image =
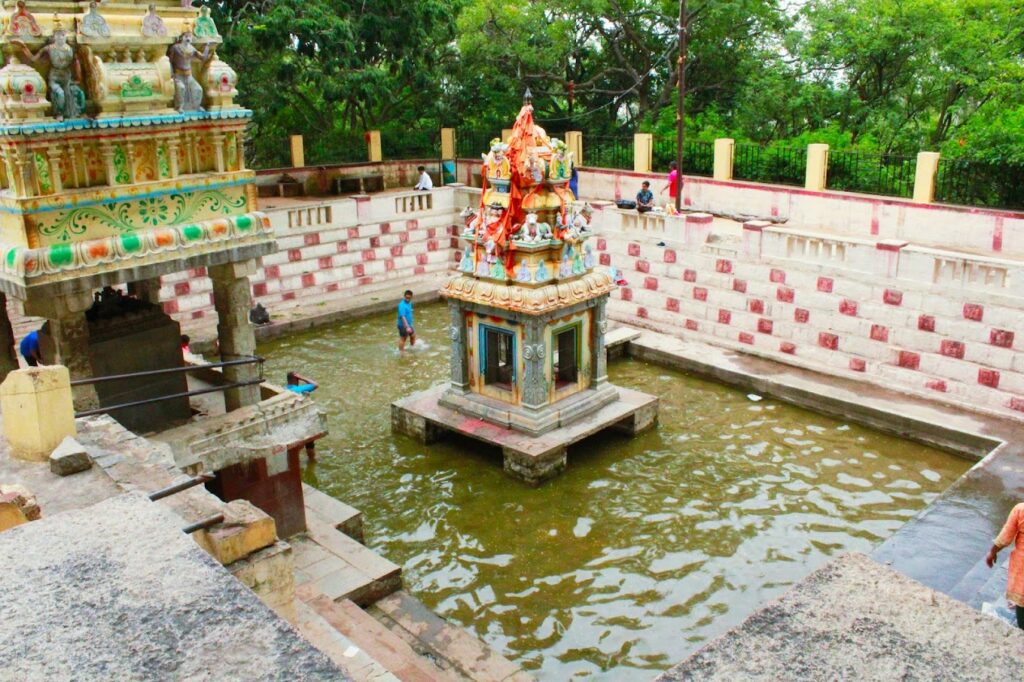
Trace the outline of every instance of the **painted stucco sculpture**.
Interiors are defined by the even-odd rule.
[[[200,10],[180,7],[177,0],[154,0],[144,15],[135,4],[102,4],[102,17],[93,2],[57,3],[58,14],[36,18],[23,3],[9,16],[0,44],[11,58],[0,72],[0,293],[17,299],[27,314],[48,318],[57,354],[75,379],[92,375],[84,313],[92,304],[95,289],[121,285],[154,304],[162,275],[187,270],[212,278],[221,322],[221,351],[235,356],[251,354],[255,344],[244,318],[250,294],[248,279],[257,258],[276,248],[265,217],[256,210],[254,174],[244,166],[244,131],[252,113],[234,104],[236,73],[214,54],[221,37],[208,38],[198,50],[189,43]],[[228,390],[226,403],[235,406],[259,401],[256,385]],[[76,407],[95,405],[96,393],[76,387]],[[231,371],[233,379],[255,370],[244,367]],[[79,32],[64,31],[78,20]]]

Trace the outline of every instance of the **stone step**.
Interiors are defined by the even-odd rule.
[[[338,630],[311,606],[299,599],[295,599],[294,604],[296,620],[293,624],[302,636],[348,674],[354,682],[399,682],[400,678],[388,671],[385,667]]]
[[[413,639],[429,654],[442,660],[466,679],[476,682],[530,682],[535,679],[515,664],[463,629],[447,622],[405,591],[400,590],[376,602],[370,611],[375,617],[394,631],[400,630],[406,640]]]
[[[308,533],[290,538],[295,554],[295,580],[297,587],[325,594],[334,600],[349,599],[361,605],[367,605],[401,588],[401,571],[400,567],[375,553],[322,520],[314,513],[307,517]]]
[[[307,484],[302,485],[307,518],[312,514],[316,516],[318,520],[325,522],[361,544],[364,542],[363,522],[362,513],[356,509]]]
[[[458,682],[457,678],[452,676],[415,652],[408,644],[377,621],[350,600],[335,602],[323,595],[308,602],[308,606],[315,610],[329,625],[350,640],[402,682]]]

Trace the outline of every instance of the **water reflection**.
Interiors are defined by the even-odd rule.
[[[263,345],[272,378],[293,368],[316,379],[323,386],[314,396],[329,414],[330,435],[318,445],[319,460],[306,480],[364,511],[368,544],[403,566],[406,587],[441,614],[467,628],[544,679],[645,680],[749,615],[760,602],[777,595],[833,555],[850,550],[866,551],[898,528],[968,468],[968,461],[798,409],[634,361],[613,362],[609,376],[615,382],[661,396],[660,427],[633,440],[612,434],[591,438],[570,450],[568,471],[553,482],[532,490],[504,476],[498,453],[464,439],[425,447],[389,432],[389,401],[443,380],[447,374],[446,313],[441,305],[417,310],[417,330],[427,345],[400,355],[395,347],[393,315],[380,316]]]

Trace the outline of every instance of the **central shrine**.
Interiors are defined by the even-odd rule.
[[[456,273],[440,290],[448,300],[451,349],[451,378],[448,386],[435,387],[392,404],[392,428],[431,443],[445,431],[457,432],[502,447],[506,472],[535,484],[565,468],[567,446],[610,426],[633,434],[656,424],[658,398],[609,384],[606,368],[607,299],[616,286],[612,272],[596,268],[590,237],[590,207],[577,201],[569,185],[573,160],[562,141],[550,138],[533,120],[529,91],[507,142],[496,139],[483,159],[480,205],[463,211],[462,251]]]

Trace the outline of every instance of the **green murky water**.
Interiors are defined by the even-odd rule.
[[[270,377],[280,382],[288,368],[310,375],[322,384],[315,396],[328,413],[331,434],[318,444],[318,461],[306,473],[306,481],[364,511],[368,544],[404,567],[405,586],[437,612],[468,629],[543,679],[646,680],[745,618],[764,600],[778,595],[830,557],[849,550],[869,551],[966,471],[970,462],[941,452],[652,365],[626,360],[610,364],[613,382],[657,394],[662,398],[659,429],[632,440],[613,434],[595,437],[570,450],[567,472],[538,489],[525,487],[502,474],[500,454],[463,440],[426,447],[389,432],[389,402],[446,378],[448,362],[445,308],[437,305],[416,310],[417,328],[424,345],[399,357],[393,315],[379,316],[262,345]]]

